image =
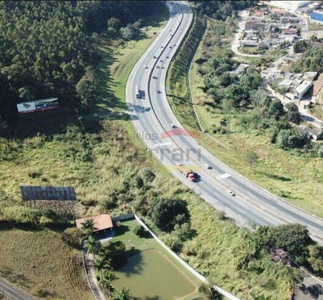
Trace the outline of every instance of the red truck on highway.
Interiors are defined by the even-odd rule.
[[[176,168],[190,180],[192,181],[196,181],[198,176],[197,175],[197,174],[192,171],[189,167],[185,166],[181,163],[177,163],[179,164],[176,164]]]

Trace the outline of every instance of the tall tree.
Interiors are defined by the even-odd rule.
[[[110,296],[111,296],[112,292],[114,289],[112,283],[116,278],[117,280],[116,274],[108,270],[103,270],[105,271],[101,272],[99,279],[99,283],[106,288]]]
[[[134,297],[133,297],[128,289],[122,288],[123,289],[118,291],[113,295],[112,300],[134,300]]]
[[[98,253],[101,246],[100,240],[99,242],[96,237],[91,235],[89,235],[86,240],[86,243],[87,253],[92,253],[94,256],[95,259],[95,254],[97,254]]]
[[[94,268],[98,271],[96,272],[100,273],[105,269],[109,268],[110,265],[106,258],[107,257],[99,256],[98,256],[95,261],[94,264]]]
[[[85,236],[93,235],[94,229],[94,223],[93,219],[88,219],[86,220],[82,223],[81,230]]]

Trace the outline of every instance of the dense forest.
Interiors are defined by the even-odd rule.
[[[0,124],[10,123],[15,119],[16,111],[15,105],[20,102],[51,97],[58,97],[61,105],[65,107],[75,108],[76,107],[89,109],[95,100],[97,89],[94,68],[101,59],[93,45],[93,33],[105,33],[112,38],[133,39],[137,37],[146,16],[150,15],[154,8],[154,2],[136,1],[83,2],[79,1],[68,2],[28,1],[0,1]]]
[[[237,14],[239,10],[242,10],[251,6],[255,6],[258,1],[253,1],[245,0],[247,1],[242,0],[238,1],[218,1],[215,0],[211,1],[193,1],[196,6],[198,10],[202,15],[206,15],[215,19],[220,20],[224,20],[228,17]]]

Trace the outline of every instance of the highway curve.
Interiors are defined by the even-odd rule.
[[[168,102],[166,95],[166,76],[170,62],[191,24],[193,17],[190,7],[185,2],[166,2],[170,12],[170,19],[146,52],[142,56],[134,67],[129,77],[126,88],[126,99],[128,107],[128,112],[132,121],[133,125],[151,153],[176,177],[199,195],[208,203],[232,218],[239,225],[249,225],[253,224],[266,225],[276,225],[290,223],[299,223],[307,226],[313,239],[323,245],[323,219],[304,211],[285,202],[242,176],[217,159],[199,144],[195,134],[188,135],[175,116]],[[201,176],[198,182],[191,182],[180,173],[174,167],[177,162],[182,162],[197,171]],[[140,89],[141,98],[136,97],[136,86]],[[205,164],[211,165],[213,169],[206,169]],[[229,191],[234,190],[236,196],[231,196]]]

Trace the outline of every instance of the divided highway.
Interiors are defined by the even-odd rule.
[[[175,116],[167,100],[167,89],[165,85],[167,70],[171,60],[192,22],[193,15],[189,6],[183,2],[166,2],[170,12],[170,19],[146,52],[142,56],[133,69],[129,77],[126,88],[126,99],[128,107],[128,112],[135,128],[147,147],[167,170],[202,197],[207,203],[224,212],[240,225],[258,224],[263,225],[277,225],[287,223],[299,223],[307,226],[313,238],[323,245],[323,220],[313,215],[291,205],[278,198],[245,178],[225,165],[198,144],[198,134],[187,134]],[[179,161],[196,171],[201,176],[199,182],[192,182],[181,174],[175,167]],[[136,85],[140,92],[140,97],[136,98]],[[232,196],[228,191],[233,190],[236,195]],[[208,169],[205,165],[210,165],[213,169]]]

